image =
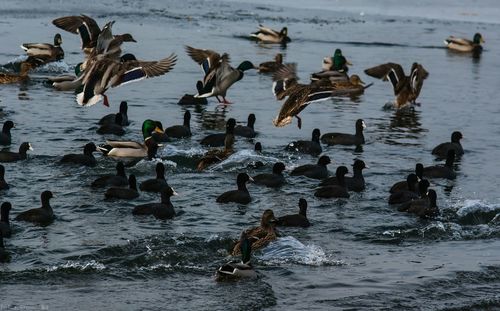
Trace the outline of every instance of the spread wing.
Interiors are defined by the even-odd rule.
[[[278,100],[280,100],[287,96],[287,95],[294,86],[298,84],[298,78],[296,72],[297,67],[296,63],[290,63],[283,66],[274,73],[273,78],[274,81],[272,89],[274,94]]]
[[[427,78],[428,76],[428,72],[424,69],[422,65],[417,63],[413,63],[411,70],[410,79],[410,84],[413,91],[416,95],[418,98],[418,96],[423,84],[423,80]]]
[[[401,65],[394,63],[388,63],[382,64],[365,70],[366,74],[373,77],[384,80],[389,80],[393,86],[395,94],[398,94],[400,90],[405,86],[406,77]]]
[[[218,67],[223,57],[229,63],[229,55],[225,54],[221,57],[218,53],[212,50],[203,49],[199,49],[188,46],[185,47],[187,53],[195,62],[199,64],[206,75],[210,72],[211,69]]]
[[[128,83],[141,80],[147,78],[155,77],[163,75],[172,70],[176,63],[177,57],[175,54],[171,54],[171,55],[167,57],[157,61],[139,61],[135,60],[127,61],[123,63],[119,66],[117,70],[118,70],[108,83],[108,85],[114,87]]]
[[[91,48],[95,46],[98,37],[101,31],[95,20],[88,16],[81,14],[83,15],[77,16],[67,16],[55,19],[52,22],[55,26],[69,32],[80,35],[82,44],[82,48]]]

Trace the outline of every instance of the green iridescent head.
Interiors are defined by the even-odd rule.
[[[480,44],[485,42],[480,33],[476,33],[473,38],[473,43],[476,44]]]
[[[77,77],[80,76],[81,72],[82,72],[81,67],[83,63],[78,63],[75,67],[74,72],[75,70],[75,74]]]
[[[337,57],[342,56],[342,52],[341,49],[336,49],[334,53],[333,58]]]
[[[161,133],[163,134],[164,133],[162,129],[157,125],[157,121],[151,120],[152,119],[148,119],[143,122],[142,127],[143,138],[146,139],[151,136],[153,132]]]
[[[245,61],[241,63],[241,64],[236,68],[241,71],[245,71],[251,69],[255,69],[256,67],[249,61]]]

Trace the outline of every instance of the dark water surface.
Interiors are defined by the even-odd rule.
[[[500,309],[500,198],[497,160],[500,156],[498,88],[500,64],[498,28],[500,5],[495,1],[481,1],[471,8],[448,1],[441,2],[381,1],[312,1],[308,8],[300,1],[277,1],[274,6],[248,1],[114,1],[106,5],[94,0],[84,1],[3,1],[0,5],[0,64],[19,57],[21,42],[51,41],[57,29],[50,23],[55,17],[83,13],[93,16],[100,25],[115,19],[114,33],[131,32],[139,43],[125,45],[125,51],[135,53],[140,59],[158,59],[175,52],[180,57],[175,69],[165,76],[109,90],[111,109],[100,105],[84,108],[76,105],[73,92],[56,92],[35,77],[26,85],[0,85],[0,98],[4,113],[0,121],[14,120],[12,151],[23,141],[30,141],[35,149],[26,161],[6,165],[6,178],[12,189],[1,193],[2,199],[13,203],[12,219],[22,210],[39,206],[39,194],[48,188],[57,196],[51,201],[57,218],[48,228],[13,222],[14,234],[5,244],[12,254],[12,263],[0,265],[0,310],[179,310],[304,310],[368,309],[373,310],[490,310]],[[106,138],[95,133],[95,122],[104,114],[117,111],[120,100],[128,100],[130,124],[125,139],[141,140],[140,125],[145,118],[160,119],[165,126],[181,123],[185,108],[176,104],[183,93],[193,93],[202,72],[184,52],[185,44],[230,53],[234,66],[247,59],[257,64],[272,59],[277,52],[284,53],[286,62],[298,62],[298,75],[306,82],[309,73],[319,70],[321,59],[340,47],[354,65],[350,71],[375,84],[356,100],[341,98],[310,105],[302,114],[303,127],[300,131],[295,124],[279,129],[271,124],[280,106],[271,93],[271,78],[250,71],[228,91],[228,99],[235,103],[223,109],[211,98],[207,106],[191,107],[193,138],[169,143],[160,153],[170,183],[180,195],[172,199],[177,211],[184,213],[170,222],[131,216],[133,205],[158,200],[156,195],[144,193],[134,201],[103,201],[103,191],[90,189],[89,183],[101,174],[114,172],[114,160],[98,156],[98,166],[90,169],[56,164],[64,153],[79,152],[87,141],[102,143]],[[370,168],[364,172],[368,184],[365,192],[351,195],[349,200],[316,200],[312,194],[317,181],[287,176],[289,184],[277,191],[250,185],[253,202],[247,206],[216,204],[215,196],[234,187],[237,172],[258,173],[245,167],[256,159],[266,162],[266,172],[278,158],[289,168],[316,161],[315,157],[291,155],[282,150],[292,140],[310,138],[312,129],[318,126],[323,133],[335,131],[352,132],[357,118],[365,119],[367,143],[359,153],[350,148],[322,147],[334,161],[329,170],[339,165],[351,165],[354,158],[363,159]],[[459,177],[454,181],[432,180],[442,214],[437,220],[422,220],[396,211],[386,203],[391,183],[404,179],[418,161],[428,165],[436,162],[429,152],[437,144],[448,140],[453,130],[462,130],[465,154],[456,166]],[[305,230],[283,228],[281,239],[255,254],[254,263],[261,276],[257,281],[218,284],[213,279],[215,269],[229,259],[227,250],[242,229],[258,223],[262,211],[271,207],[277,216],[296,212],[299,197],[307,198],[312,226]],[[262,157],[252,153],[253,141],[237,139],[237,154],[209,172],[196,173],[194,157],[205,151],[197,142],[208,133],[223,130],[225,120],[231,116],[244,123],[249,113],[256,113],[258,138],[265,148]],[[410,113],[397,113],[380,109],[393,98],[390,84],[365,76],[362,69],[389,61],[400,63],[408,71],[413,61],[421,62],[430,73],[419,99],[423,106]],[[480,31],[486,40],[484,53],[479,60],[446,51],[441,42],[450,34],[469,37]],[[287,24],[292,41],[285,50],[277,46],[261,46],[243,38],[260,23],[278,28]],[[70,71],[81,60],[79,37],[62,32],[66,59],[35,74],[40,76]],[[140,182],[152,176],[156,162],[141,162],[126,172],[136,174]]]

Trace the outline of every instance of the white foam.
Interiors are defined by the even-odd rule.
[[[500,213],[500,204],[495,204],[487,203],[481,200],[475,199],[473,200],[466,200],[463,202],[463,206],[458,209],[456,213],[459,217],[463,217],[471,213],[478,212],[478,211],[483,212],[499,211]]]
[[[276,158],[272,157],[267,157],[259,154],[252,150],[242,150],[237,152],[236,152],[230,156],[226,159],[216,164],[209,169],[210,171],[218,170],[231,171],[239,169],[247,166],[253,162],[257,161],[261,161],[265,164],[270,163],[274,163],[280,161]]]
[[[56,271],[62,269],[71,269],[69,268],[76,269],[81,271],[90,270],[96,270],[100,271],[106,269],[105,265],[94,260],[92,260],[87,262],[83,262],[69,261],[61,265],[59,265],[51,266],[47,268],[47,272],[51,272]]]

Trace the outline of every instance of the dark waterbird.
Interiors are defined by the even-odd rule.
[[[170,200],[171,196],[178,195],[170,186],[164,186],[161,191],[161,203],[151,203],[135,206],[132,212],[133,215],[152,215],[158,219],[169,219],[173,218],[176,214],[173,206]]]
[[[425,167],[423,169],[423,176],[430,178],[443,178],[447,179],[452,180],[456,178],[456,174],[453,168],[453,166],[455,159],[455,151],[452,149],[448,151],[446,161],[444,165],[437,165]]]
[[[88,166],[94,166],[98,163],[97,162],[93,154],[93,152],[97,152],[97,146],[93,143],[88,143],[84,146],[83,150],[83,154],[67,154],[62,157],[60,161],[62,163],[70,163]]]
[[[336,179],[337,181],[335,185],[330,185],[321,187],[315,191],[314,195],[317,197],[326,198],[349,198],[350,196],[347,190],[344,176],[348,173],[347,167],[343,166],[339,166],[336,171]]]
[[[41,201],[42,205],[40,208],[36,208],[25,211],[16,216],[15,220],[31,222],[37,224],[44,226],[49,224],[53,221],[55,217],[52,208],[50,204],[50,199],[54,197],[51,191],[44,191],[41,195]]]
[[[169,186],[166,180],[165,175],[165,167],[163,163],[160,162],[156,164],[155,172],[156,170],[156,178],[146,180],[140,184],[139,188],[141,191],[152,192],[161,192],[162,189]]]
[[[185,110],[187,111],[184,114],[184,120],[183,125],[176,125],[169,127],[165,129],[165,132],[168,137],[177,138],[182,138],[191,137],[191,134],[192,135],[190,126],[191,114],[189,110]]]
[[[120,125],[125,126],[129,125],[128,114],[128,105],[127,101],[122,101],[120,104],[119,111],[120,116],[121,114],[121,120]],[[108,114],[100,119],[98,122],[99,125],[102,125],[110,123],[113,124],[117,122],[115,120],[116,114]]]
[[[296,167],[290,174],[292,176],[304,176],[315,179],[323,179],[328,177],[328,172],[327,165],[331,163],[331,159],[329,157],[324,155],[319,158],[317,164],[308,164]]]
[[[418,176],[412,173],[407,176],[406,182],[406,187],[399,187],[392,192],[388,200],[389,204],[398,204],[419,198],[419,191],[418,187],[419,183]]]
[[[109,186],[124,186],[128,185],[128,180],[125,172],[125,168],[123,162],[119,161],[116,165],[116,174],[114,175],[108,175],[102,176],[98,178],[91,183],[91,187],[100,188],[106,187]]]
[[[248,117],[247,124],[246,126],[239,125],[234,128],[234,135],[249,138],[253,138],[257,135],[254,129],[254,125],[256,120],[255,114],[251,113]]]
[[[10,202],[3,202],[0,208],[0,232],[3,236],[3,237],[7,238],[11,237],[12,232],[10,224],[9,217],[12,206]]]
[[[253,268],[250,261],[251,260],[252,242],[251,238],[244,230],[241,235],[239,244],[241,256],[241,262],[229,262],[218,268],[216,275],[216,281],[222,281],[237,280],[241,278],[256,278],[257,274]]]
[[[0,263],[3,263],[10,262],[10,254],[5,248],[4,241],[4,237],[1,231],[0,232]]]
[[[437,206],[437,194],[433,189],[429,189],[427,194],[422,195],[420,199],[413,200],[401,205],[398,209],[398,211],[411,213],[423,218],[431,218],[436,217],[439,213],[439,209]]]
[[[316,128],[312,133],[312,137],[310,141],[304,140],[295,141],[288,144],[285,149],[289,151],[293,151],[308,154],[315,156],[319,156],[322,152],[322,148],[320,142],[320,130]]]
[[[16,127],[12,121],[9,120],[5,122],[3,126],[2,131],[0,134],[0,145],[10,145],[11,143],[11,129]]]
[[[122,126],[122,117],[121,113],[116,113],[115,116],[114,123],[106,123],[102,125],[96,130],[97,134],[103,135],[104,134],[111,134],[119,136],[125,135],[125,131]]]
[[[105,198],[108,199],[112,198],[119,199],[129,200],[137,198],[139,195],[138,190],[137,192],[136,178],[134,174],[130,174],[128,181],[129,185],[129,188],[112,187],[106,190],[105,194]]]
[[[4,190],[9,189],[9,185],[8,184],[5,180],[5,168],[4,166],[0,164],[0,190]]]
[[[365,190],[365,180],[362,173],[363,169],[367,168],[364,161],[360,160],[355,160],[353,165],[353,176],[351,177],[348,176],[344,177],[345,184],[347,188],[347,190],[352,191],[359,192]],[[338,183],[336,176],[330,177],[323,180],[320,184],[320,186],[337,185]]]
[[[405,181],[401,181],[394,183],[389,192],[392,193],[398,192],[400,191],[409,190],[407,180],[403,180]],[[417,181],[423,178],[423,166],[421,163],[417,163],[415,169],[415,174],[417,178]]]
[[[273,169],[272,173],[267,173],[259,174],[253,177],[253,178],[255,184],[263,185],[269,187],[276,188],[280,187],[287,182],[286,181],[286,180],[282,173],[285,169],[285,165],[281,162],[278,162],[273,165]]]
[[[29,150],[33,150],[31,144],[27,142],[23,142],[20,146],[19,148],[19,152],[1,151],[0,152],[0,162],[14,162],[27,159],[27,151]]]
[[[418,184],[417,189],[411,188],[415,190],[407,190],[395,193],[390,196],[389,200],[389,204],[402,204],[425,197],[427,194],[428,188],[430,185],[429,181],[425,179],[419,181]]]
[[[366,127],[365,123],[362,119],[358,119],[355,124],[355,134],[337,133],[327,133],[321,136],[321,141],[324,143],[330,145],[351,145],[358,146],[364,144],[365,142],[363,131]]]
[[[201,171],[205,169],[210,166],[220,162],[224,160],[234,153],[234,135],[231,133],[225,134],[224,147],[222,150],[218,149],[214,149],[210,150],[201,158],[197,164],[197,171]]]
[[[456,156],[460,156],[464,154],[464,151],[460,141],[463,137],[461,132],[457,131],[456,131],[452,133],[451,138],[451,142],[448,142],[442,143],[437,146],[432,150],[432,154],[436,155],[439,158],[443,159],[447,157],[449,149],[450,150],[454,150]]]
[[[236,120],[233,118],[231,118],[227,120],[226,125],[226,129],[225,133],[221,133],[211,134],[207,136],[200,141],[200,144],[207,146],[214,147],[220,147],[224,146],[225,142],[225,136],[229,134],[233,134],[234,136],[234,131],[236,124]]]
[[[238,173],[236,182],[238,189],[225,192],[217,197],[216,202],[221,203],[228,203],[232,202],[242,204],[247,204],[251,202],[251,197],[246,186],[246,183],[253,180],[248,174],[244,173]]]
[[[307,202],[304,198],[300,198],[299,201],[299,213],[297,214],[288,215],[282,216],[277,218],[276,224],[277,226],[300,227],[309,227],[310,223],[307,217]]]

